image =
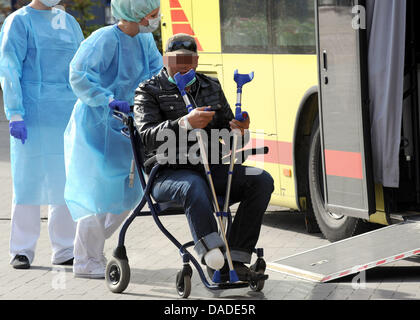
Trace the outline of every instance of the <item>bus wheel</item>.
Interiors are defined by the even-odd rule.
[[[324,200],[324,190],[322,164],[321,151],[320,134],[319,121],[315,121],[311,136],[309,155],[308,182],[311,201],[316,220],[321,231],[325,237],[332,242],[341,240],[352,236],[361,233],[368,231],[369,223],[357,218],[334,214],[326,210]]]

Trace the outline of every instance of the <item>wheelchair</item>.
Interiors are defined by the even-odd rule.
[[[250,287],[252,291],[258,292],[263,290],[266,277],[255,281],[250,281],[246,282],[242,281],[233,283],[227,282],[215,283],[207,278],[200,264],[187,249],[194,246],[194,241],[182,244],[166,229],[160,219],[161,216],[180,214],[184,214],[177,203],[173,202],[161,203],[155,202],[151,195],[151,188],[157,174],[162,167],[157,163],[151,171],[146,182],[145,168],[153,158],[144,163],[144,149],[139,135],[134,125],[134,120],[132,116],[118,112],[114,112],[113,116],[124,124],[124,128],[120,132],[125,136],[130,139],[136,167],[144,194],[140,202],[137,206],[130,214],[122,226],[119,234],[118,245],[113,252],[112,257],[106,267],[105,276],[108,289],[114,293],[121,293],[128,287],[130,280],[130,268],[126,250],[124,243],[127,230],[135,218],[143,216],[152,216],[158,227],[162,232],[178,249],[182,259],[182,268],[177,273],[175,283],[175,287],[178,294],[181,298],[188,298],[191,292],[191,281],[193,270],[190,264],[192,263],[197,271],[202,282],[206,288],[213,291],[218,290],[234,289]],[[249,268],[258,274],[264,275],[266,268],[266,263],[263,258],[263,249],[253,249],[257,257],[255,263]],[[250,155],[268,153],[268,147],[260,149],[254,149],[243,151],[243,159],[245,159]],[[228,233],[233,220],[229,213],[228,218]],[[149,207],[150,211],[141,211],[147,203]]]

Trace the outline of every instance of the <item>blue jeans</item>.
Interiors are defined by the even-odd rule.
[[[194,249],[202,260],[206,252],[215,248],[224,248],[224,244],[218,233],[218,228],[214,212],[211,192],[205,174],[194,170],[163,168],[156,178],[152,190],[152,196],[159,202],[175,201],[184,207],[185,212],[195,244]],[[274,182],[269,173],[255,168],[235,165],[232,181],[231,196],[231,203],[240,203],[232,224],[228,240],[232,260],[250,264],[252,254],[259,237],[263,216],[268,205],[274,188]],[[217,196],[225,196],[227,181],[228,165],[211,165],[211,172]]]

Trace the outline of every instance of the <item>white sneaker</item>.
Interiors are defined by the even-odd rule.
[[[88,261],[88,263],[83,265],[73,265],[73,269],[74,277],[77,278],[101,279],[105,278],[106,259],[103,257],[100,262],[99,262],[92,260]]]
[[[104,265],[106,267],[108,261],[106,257],[104,256],[106,255],[102,255],[102,257],[101,261]]]

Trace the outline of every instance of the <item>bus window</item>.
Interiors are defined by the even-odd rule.
[[[291,54],[316,54],[315,20],[314,5],[313,0],[278,0],[273,2],[273,15],[272,19],[273,29],[273,41],[274,53]]]
[[[269,47],[269,26],[267,16],[268,0],[220,0],[221,25],[222,41],[222,49],[223,53],[268,53]]]

